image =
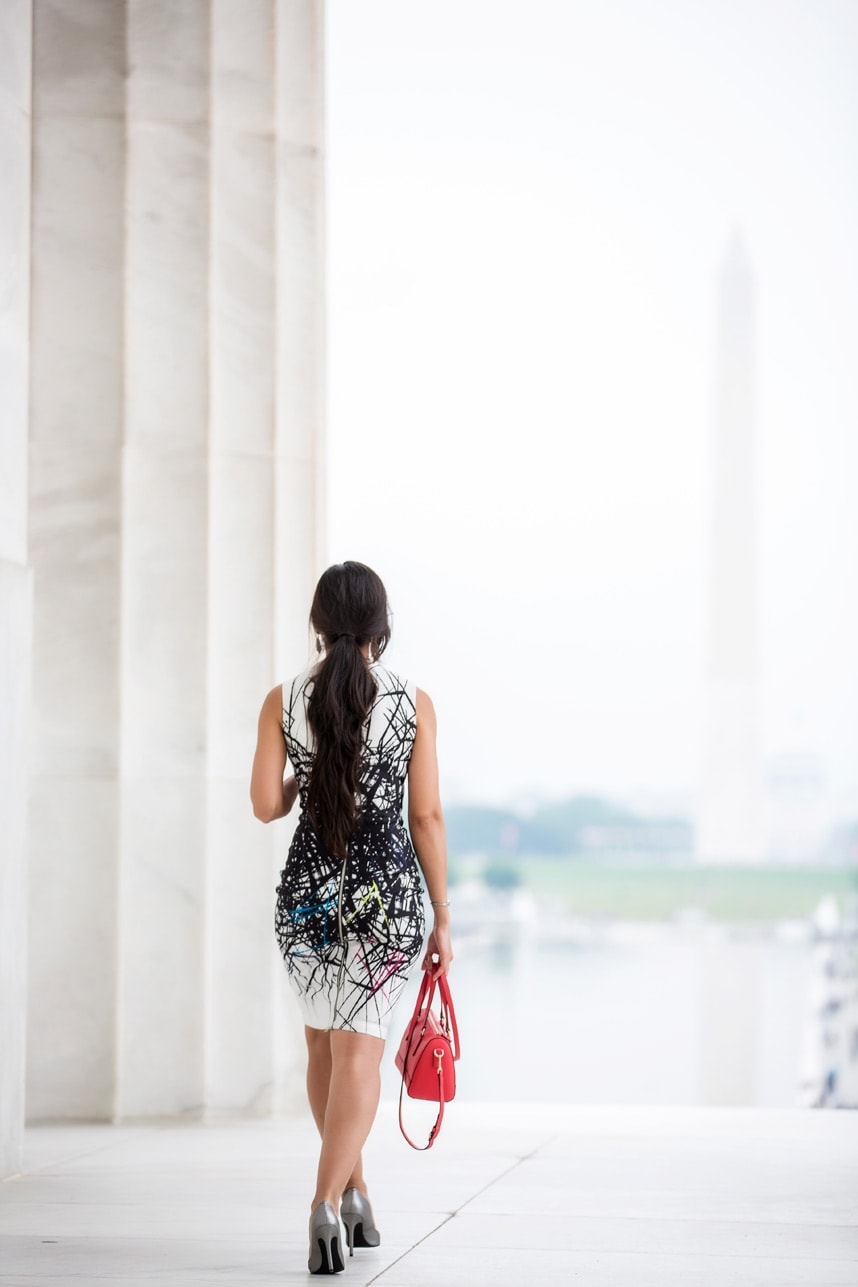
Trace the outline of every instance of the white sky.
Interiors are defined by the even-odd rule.
[[[741,228],[755,277],[758,351],[762,682],[768,755],[799,748],[822,755],[834,811],[858,813],[858,273],[858,2],[822,0],[518,0],[328,0],[330,560],[362,558],[385,578],[396,617],[391,664],[430,692],[438,710],[446,798],[519,801],[585,790],[669,800],[693,794],[699,757],[707,568],[707,467],[712,416],[718,274],[732,229]]]

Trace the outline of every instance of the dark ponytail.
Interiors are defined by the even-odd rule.
[[[343,858],[358,825],[360,817],[357,799],[363,730],[377,688],[360,648],[369,643],[371,660],[381,656],[390,638],[386,590],[378,575],[362,563],[348,562],[332,566],[319,579],[309,617],[314,630],[326,640],[326,656],[317,669],[307,703],[308,720],[314,736],[314,758],[307,798],[307,813],[314,830],[331,853]]]

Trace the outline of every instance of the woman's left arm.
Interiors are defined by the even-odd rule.
[[[266,823],[288,815],[299,793],[294,775],[284,779],[287,760],[286,747],[282,729],[282,687],[278,685],[266,697],[259,716],[257,744],[253,763],[250,792],[254,816]]]

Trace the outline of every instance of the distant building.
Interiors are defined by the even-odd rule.
[[[710,862],[754,862],[763,856],[761,734],[760,729],[757,622],[757,541],[753,283],[745,249],[738,235],[733,235],[720,281],[715,423],[713,435],[709,589],[705,699],[702,758],[696,832],[698,858]]]

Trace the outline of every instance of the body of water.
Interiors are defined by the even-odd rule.
[[[491,940],[463,937],[454,944],[457,953],[450,979],[464,1048],[458,1068],[459,1093],[464,1100],[603,1103],[795,1105],[797,1097],[808,1004],[810,945],[798,926],[793,931],[700,923],[654,924],[581,922],[560,937],[538,920],[523,931]],[[392,1057],[413,1005],[417,981],[413,979],[392,1031],[383,1069],[383,1094],[392,1098],[400,1089]]]

